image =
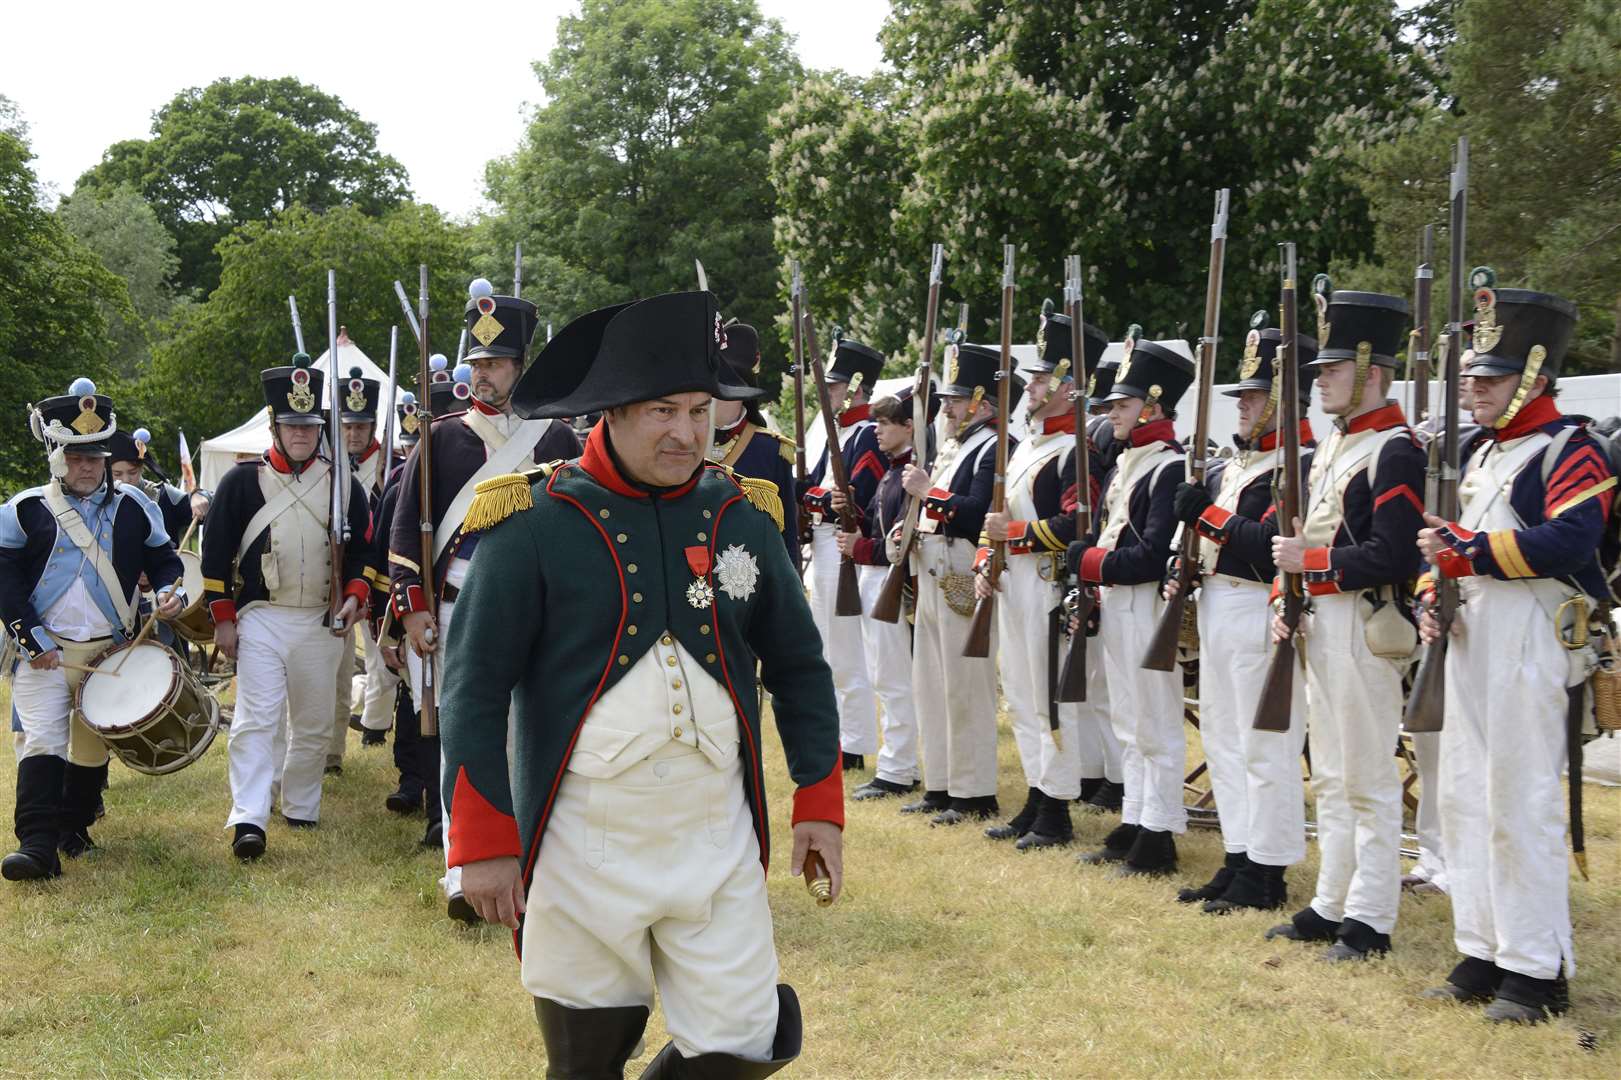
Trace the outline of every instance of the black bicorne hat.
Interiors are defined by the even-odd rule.
[[[1407,334],[1410,311],[1409,301],[1401,297],[1370,292],[1335,290],[1327,297],[1326,310],[1319,305],[1317,341],[1320,347],[1313,366],[1355,359],[1364,354],[1376,365],[1392,368],[1397,366],[1396,355],[1403,345]]]
[[[734,375],[739,376],[746,385],[755,385],[752,377],[761,360],[758,331],[753,326],[741,323],[733,323],[724,327],[724,342],[721,352],[722,360]]]
[[[280,423],[313,425],[324,423],[324,373],[314,368],[308,355],[304,353],[296,353],[290,365],[270,368],[260,374],[266,402],[273,420]]]
[[[1538,359],[1538,373],[1556,377],[1572,338],[1577,318],[1577,305],[1557,295],[1521,289],[1494,289],[1488,284],[1476,283],[1474,298],[1475,320],[1470,324],[1471,348],[1462,357],[1464,376],[1494,376],[1523,373],[1533,355]]]
[[[1282,340],[1281,329],[1265,326],[1269,313],[1259,309],[1251,319],[1251,328],[1247,334],[1239,371],[1240,381],[1232,388],[1224,391],[1225,396],[1238,397],[1245,390],[1271,390],[1275,374],[1275,359]],[[1318,346],[1316,339],[1298,332],[1296,347],[1297,368],[1302,372],[1299,383],[1301,401],[1309,401],[1313,376],[1307,369],[1315,362]]]
[[[74,379],[67,394],[46,398],[31,409],[31,423],[35,436],[53,447],[60,445],[70,452],[86,456],[108,457],[110,452],[109,442],[116,431],[116,420],[110,397],[97,393],[97,387],[89,378]]]
[[[876,350],[858,341],[841,338],[836,341],[833,360],[825,372],[825,381],[829,383],[847,383],[855,381],[855,376],[860,375],[860,385],[870,390],[879,377],[884,363],[884,356]]]
[[[983,390],[983,399],[994,406],[998,403],[997,383],[1001,368],[1000,350],[972,343],[964,343],[947,348],[944,384],[938,392],[939,397],[971,397],[976,389]],[[1016,406],[1027,382],[1016,370],[1011,372],[1010,407]]]
[[[376,421],[379,405],[381,384],[379,380],[363,378],[363,370],[358,367],[351,367],[347,378],[340,388],[341,419],[350,422]]]
[[[521,298],[488,294],[478,295],[489,283],[477,278],[470,289],[473,293],[464,308],[464,322],[469,335],[469,350],[462,359],[469,361],[492,358],[511,358],[523,363],[527,360],[530,345],[538,325],[538,310],[534,304]]]
[[[679,393],[704,392],[722,400],[748,401],[759,397],[762,391],[732,382],[720,363],[725,336],[714,295],[705,291],[666,294],[590,312],[574,320],[548,342],[519,381],[513,393],[513,411],[524,418],[559,418],[600,411]]]
[[[1158,403],[1166,410],[1172,410],[1194,380],[1196,369],[1193,360],[1154,341],[1139,340],[1131,344],[1115,375],[1110,393],[1103,400],[1110,401],[1133,397]]]

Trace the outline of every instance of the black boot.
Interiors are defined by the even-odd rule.
[[[1287,889],[1284,874],[1287,867],[1260,864],[1246,858],[1245,865],[1236,872],[1231,883],[1222,895],[1205,903],[1202,911],[1213,914],[1224,914],[1238,909],[1275,910],[1287,903]]]
[[[1082,778],[1079,796],[1075,801],[1080,807],[1085,808],[1092,798],[1106,781],[1103,777]]]
[[[968,820],[988,820],[993,818],[1000,812],[996,795],[980,797],[952,797],[949,806],[932,817],[929,822],[935,826],[952,826]]]
[[[231,852],[240,860],[251,861],[260,858],[266,850],[266,835],[262,827],[244,823],[235,826]]]
[[[59,821],[59,847],[63,854],[75,858],[97,848],[88,831],[89,826],[96,820],[108,774],[108,763],[95,767],[80,766],[70,762],[65,766],[61,810]]]
[[[626,1062],[633,1056],[642,1037],[650,1012],[646,1006],[590,1008],[572,1008],[550,999],[536,997],[535,1010],[545,1046],[547,1066],[545,1075],[548,1080],[622,1080]]]
[[[60,809],[66,765],[65,758],[47,755],[24,757],[18,762],[14,819],[20,848],[0,861],[0,876],[13,881],[37,880],[57,877],[62,873],[58,851]]]
[[[1507,970],[1504,974],[1493,1001],[1484,1010],[1485,1018],[1494,1023],[1515,1023],[1536,1024],[1565,1013],[1569,1008],[1568,982],[1562,973],[1552,980],[1538,979]]]
[[[1392,945],[1388,934],[1378,932],[1359,920],[1348,918],[1342,922],[1335,942],[1319,958],[1330,963],[1364,960],[1372,956],[1387,954]]]
[[[1035,819],[1043,798],[1042,793],[1033,786],[1028,789],[1026,802],[1017,814],[1006,822],[986,829],[984,834],[989,838],[998,840],[1019,838],[1028,832]]]
[[[1211,880],[1201,887],[1183,887],[1177,894],[1177,901],[1184,904],[1212,900],[1223,895],[1231,884],[1237,872],[1245,866],[1246,858],[1243,852],[1228,852],[1225,856],[1224,863],[1215,873]]]
[[[1102,848],[1079,856],[1079,862],[1096,865],[1125,861],[1140,831],[1140,825],[1122,823],[1107,835]]]
[[[362,734],[361,743],[362,747],[376,747],[385,745],[387,740],[387,733],[383,730],[365,729]]]
[[[1341,924],[1324,918],[1309,906],[1293,915],[1290,922],[1270,928],[1263,937],[1268,940],[1279,938],[1304,942],[1333,942],[1340,931]]]
[[[641,1074],[640,1080],[762,1080],[782,1069],[799,1055],[803,1040],[802,1018],[797,997],[790,986],[781,983],[777,986],[779,1005],[779,1018],[770,1061],[751,1061],[720,1053],[710,1053],[691,1058],[682,1057],[673,1043],[667,1044]]]
[[[1041,802],[1031,827],[1016,841],[1015,848],[1020,851],[1066,846],[1072,843],[1074,838],[1073,825],[1069,815],[1069,801],[1040,794]]]
[[[875,776],[872,780],[854,789],[849,796],[852,801],[869,801],[897,796],[911,792],[919,786],[915,780],[907,784],[891,781]]]
[[[419,841],[420,847],[443,850],[444,846],[443,821],[442,816],[435,816],[429,820],[423,838]]]
[[[1164,876],[1176,871],[1177,857],[1173,834],[1168,831],[1160,831],[1143,828],[1139,832],[1126,859],[1117,872],[1121,876]]]
[[[1092,813],[1120,813],[1122,805],[1124,792],[1124,784],[1110,781],[1105,779],[1087,803]]]
[[[932,814],[947,809],[950,804],[950,798],[948,792],[944,790],[926,790],[920,800],[901,805],[900,812],[906,814]]]
[[[842,752],[842,767],[843,771],[857,771],[866,769],[864,755]]]
[[[1494,999],[1507,973],[1490,961],[1466,956],[1453,969],[1442,986],[1425,990],[1420,996],[1427,999],[1452,1001],[1464,1004],[1484,1004]]]
[[[404,816],[413,815],[422,809],[423,801],[423,791],[421,787],[412,787],[403,777],[399,787],[385,797],[385,808],[392,812]]]

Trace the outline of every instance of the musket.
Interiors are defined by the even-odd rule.
[[[935,244],[932,248],[921,363],[918,368],[913,394],[913,464],[921,469],[926,467],[928,400],[932,371],[932,356],[937,326],[938,305],[943,273],[943,244]],[[869,614],[873,619],[892,624],[899,622],[905,584],[910,576],[909,555],[921,507],[921,500],[915,496],[908,496],[903,517],[902,532],[897,555],[887,571],[881,590]]]
[[[379,497],[386,482],[393,451],[392,445],[397,414],[395,405],[397,370],[398,324],[391,326],[387,392],[389,405],[383,428],[379,451],[380,455],[375,485]],[[378,405],[382,406],[382,397],[380,393]]]
[[[288,300],[295,338],[296,350],[301,353],[306,352],[301,323],[295,297],[290,294]]]
[[[791,289],[792,336],[794,391],[795,454],[795,479],[797,484],[803,485],[807,471],[805,448],[805,411],[802,310],[803,286],[798,261],[791,263],[792,270]]]
[[[514,266],[514,279],[513,294],[515,298],[521,297],[522,271],[521,243],[515,243]]]
[[[434,531],[432,507],[432,409],[431,376],[428,331],[429,301],[427,264],[419,266],[419,385],[421,389],[418,406],[423,424],[417,446],[419,505],[419,528],[421,543],[419,558],[423,598],[431,621],[436,625],[437,594],[434,584]],[[430,652],[422,661],[422,692],[419,704],[421,735],[426,738],[436,737],[438,732],[434,667],[434,653]],[[429,645],[438,646],[437,635],[433,635]]]
[[[1004,268],[1002,284],[1002,311],[1000,364],[997,380],[997,442],[990,512],[1004,513],[1006,502],[1005,484],[1009,451],[1009,422],[1012,377],[1011,360],[1014,287],[1014,244],[1004,244]],[[990,656],[990,640],[995,616],[996,592],[1006,556],[1006,541],[992,541],[987,575],[991,589],[987,596],[976,602],[962,656],[970,658],[984,658]]]
[[[1431,336],[1430,322],[1432,306],[1434,235],[1434,225],[1425,225],[1420,248],[1420,259],[1415,271],[1415,327],[1411,333],[1409,349],[1410,381],[1412,392],[1412,408],[1410,415],[1414,422],[1421,421],[1429,412],[1429,381],[1431,376],[1430,353]]]
[[[328,269],[328,320],[329,340],[327,377],[329,413],[328,423],[332,456],[330,516],[331,575],[330,584],[330,628],[336,637],[347,632],[337,626],[338,615],[343,603],[343,564],[346,547],[350,539],[347,509],[349,490],[349,459],[343,432],[339,375],[337,309],[335,270]]]
[[[1295,243],[1281,243],[1280,342],[1274,357],[1273,385],[1278,389],[1278,424],[1282,476],[1274,472],[1276,516],[1281,537],[1294,536],[1294,523],[1301,514],[1303,494],[1300,452],[1300,404],[1298,354],[1298,311]],[[1255,730],[1287,732],[1291,725],[1294,695],[1293,682],[1298,653],[1297,635],[1305,602],[1302,574],[1285,572],[1281,576],[1282,620],[1290,634],[1275,646],[1267,669],[1252,726]],[[1258,442],[1261,432],[1252,432],[1251,439]]]
[[[1082,280],[1080,255],[1069,255],[1066,260],[1066,310],[1071,322],[1071,342],[1074,400],[1076,501],[1075,516],[1076,538],[1085,538],[1092,530],[1090,449],[1086,423],[1088,399],[1084,383],[1085,377]],[[1092,591],[1078,580],[1072,614],[1079,621],[1065,654],[1057,685],[1057,701],[1061,703],[1084,702],[1086,698],[1087,626],[1094,603]],[[1050,722],[1057,724],[1056,712]]]
[[[460,334],[456,358],[456,366],[462,363],[467,351],[468,331],[464,326]]]
[[[1209,424],[1216,357],[1230,189],[1220,189],[1216,194],[1211,241],[1203,335],[1201,339],[1194,434],[1188,453],[1187,483],[1203,485],[1205,479],[1209,444]],[[1175,667],[1178,644],[1191,593],[1199,578],[1199,538],[1196,530],[1184,526],[1177,569],[1178,588],[1166,605],[1142,663],[1146,670],[1169,672]]]
[[[812,374],[816,384],[821,415],[826,433],[828,470],[836,487],[843,495],[844,509],[839,512],[838,528],[845,532],[857,531],[856,509],[837,432],[837,425],[821,359],[818,352],[812,316],[806,311],[802,317],[805,349],[813,366]],[[860,616],[862,612],[856,568],[849,554],[841,556],[835,604],[835,616]]]
[[[1467,274],[1464,268],[1469,161],[1467,136],[1459,136],[1450,183],[1449,319],[1443,357],[1443,430],[1440,436],[1439,474],[1433,477],[1433,498],[1427,510],[1447,521],[1458,520],[1459,442],[1459,402],[1464,282]],[[1445,662],[1451,626],[1457,607],[1457,580],[1435,573],[1436,597],[1433,612],[1440,631],[1436,639],[1423,648],[1404,714],[1404,729],[1413,734],[1442,731],[1445,707]]]
[[[394,289],[408,324],[411,328],[414,336],[420,346],[425,339],[421,328],[408,300],[402,284],[399,280],[394,280]],[[423,384],[422,388],[424,395],[426,392],[426,384]]]

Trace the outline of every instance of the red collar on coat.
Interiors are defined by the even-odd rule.
[[[869,418],[870,404],[864,403],[845,410],[839,417],[839,425],[844,428]]]
[[[1302,418],[1299,427],[1299,441],[1301,446],[1315,445],[1315,439],[1309,419]],[[1279,440],[1279,432],[1275,430],[1263,435],[1258,448],[1261,452],[1271,451],[1277,447]]]
[[[1397,403],[1391,402],[1379,408],[1351,419],[1344,428],[1347,434],[1354,434],[1364,431],[1382,431],[1401,426],[1405,426],[1407,422],[1401,406]]]
[[[735,423],[726,427],[716,427],[715,432],[715,445],[720,446],[725,445],[740,435],[748,420],[747,413],[742,413]]]
[[[636,499],[651,498],[654,492],[631,482],[622,472],[614,458],[608,439],[606,422],[599,422],[592,429],[586,441],[580,465],[597,483],[621,496]],[[701,464],[689,480],[675,488],[657,490],[660,497],[667,499],[685,495],[696,485],[704,470]]]
[[[357,464],[365,462],[376,453],[380,448],[380,442],[374,439],[361,455],[356,459]]]
[[[1175,442],[1174,420],[1167,418],[1134,427],[1129,440],[1132,447],[1141,447],[1157,442]]]
[[[1042,434],[1075,433],[1075,415],[1073,409],[1066,409],[1064,412],[1046,419],[1043,423]]]
[[[503,415],[502,411],[485,403],[474,397],[469,397],[470,407],[485,415],[493,417],[499,417]]]
[[[1520,411],[1507,426],[1499,430],[1491,429],[1492,437],[1499,442],[1516,439],[1530,434],[1543,426],[1559,419],[1562,415],[1555,400],[1543,394],[1525,404]]]
[[[300,474],[308,468],[320,455],[314,454],[303,462],[296,465],[287,459],[277,446],[272,445],[267,454],[267,461],[275,472],[289,475]]]

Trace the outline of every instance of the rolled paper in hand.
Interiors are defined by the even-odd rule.
[[[832,902],[832,882],[822,857],[815,851],[808,852],[803,865],[803,872],[809,891],[813,896],[820,907],[830,906]]]

